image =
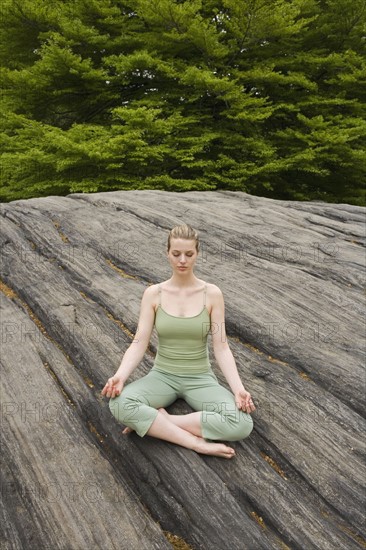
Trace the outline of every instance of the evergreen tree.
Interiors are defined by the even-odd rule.
[[[160,0],[113,1],[109,0],[53,0],[3,0],[0,33],[3,95],[2,148],[1,164],[3,201],[45,195],[125,189],[157,188],[177,191],[221,189],[241,190],[258,195],[297,200],[309,199],[365,204],[366,133],[365,110],[365,0],[192,0],[188,1]]]

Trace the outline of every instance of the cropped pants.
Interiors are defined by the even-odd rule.
[[[170,406],[177,398],[182,398],[196,411],[202,411],[200,418],[201,422],[202,438],[209,440],[237,441],[248,437],[253,428],[253,421],[250,415],[237,407],[234,396],[229,390],[220,385],[213,371],[201,374],[187,375],[179,375],[167,373],[152,368],[148,374],[124,386],[120,395],[109,400],[109,408],[116,419],[123,424],[133,429],[141,438],[146,434],[158,414],[157,408]]]

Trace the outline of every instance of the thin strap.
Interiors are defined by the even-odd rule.
[[[207,285],[205,282],[204,291],[204,304],[203,304],[205,308],[206,300],[206,293]]]
[[[159,294],[159,305],[161,305],[161,288],[160,284],[158,284]]]

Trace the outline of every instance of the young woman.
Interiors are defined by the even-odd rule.
[[[167,254],[172,270],[170,279],[145,289],[141,302],[139,322],[134,340],[126,351],[115,375],[108,379],[101,393],[110,399],[109,404],[110,410],[117,420],[125,425],[124,434],[134,431],[142,438],[145,434],[177,444],[200,453],[230,458],[235,455],[235,449],[214,440],[233,441],[247,438],[253,429],[253,421],[250,415],[255,409],[251,396],[241,382],[233,356],[226,339],[223,295],[219,288],[196,277],[193,270],[199,251],[199,238],[197,232],[188,224],[173,227],[168,236]],[[149,343],[154,325],[158,335],[158,347],[153,367],[148,374],[126,385],[126,380],[142,359]],[[211,332],[215,358],[233,393],[220,385],[211,367],[209,359],[207,336]],[[182,398],[197,412],[181,415],[170,415],[164,408],[174,402],[178,398]]]

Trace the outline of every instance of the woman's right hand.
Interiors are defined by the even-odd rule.
[[[104,395],[109,398],[109,397],[113,398],[119,396],[123,388],[124,384],[124,382],[119,375],[114,375],[113,377],[109,378],[102,391],[101,394]]]

